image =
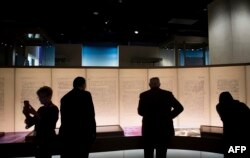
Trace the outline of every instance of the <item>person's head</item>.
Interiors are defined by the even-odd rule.
[[[86,82],[85,78],[81,77],[76,77],[73,82],[73,87],[76,88],[83,90],[85,90],[86,86]]]
[[[228,103],[229,101],[229,103],[233,101],[234,100],[231,94],[229,93],[231,92],[225,91],[221,93],[220,92],[219,101],[221,103]]]
[[[44,87],[39,88],[36,93],[37,93],[37,95],[39,99],[40,103],[45,105],[51,102],[53,92],[51,88],[47,86],[42,86]]]
[[[150,80],[149,84],[150,88],[159,88],[160,86],[160,79],[157,77],[152,77]]]

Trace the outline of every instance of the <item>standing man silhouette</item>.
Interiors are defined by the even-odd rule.
[[[174,136],[174,132],[173,119],[181,113],[184,109],[177,99],[173,96],[172,92],[160,89],[160,81],[158,77],[154,77],[150,79],[149,87],[150,85],[150,90],[144,92],[140,94],[140,97],[138,109],[138,114],[143,117],[142,124],[142,133],[144,145],[144,158],[154,158],[154,149],[156,149],[156,158],[166,158],[167,151],[168,145],[172,136]]]
[[[59,133],[62,143],[62,149],[61,158],[88,158],[91,147],[96,137],[96,129],[95,112],[93,103],[91,93],[85,90],[86,84],[85,78],[81,77],[76,77],[73,82],[73,89],[64,96],[62,97],[60,110],[61,116],[61,124],[60,128]]]

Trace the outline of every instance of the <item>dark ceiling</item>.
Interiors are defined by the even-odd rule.
[[[0,12],[0,42],[4,43],[29,45],[38,43],[43,44],[47,42],[51,44],[58,43],[105,43],[145,45],[159,45],[171,39],[174,35],[189,36],[198,36],[207,37],[208,32],[207,5],[213,0],[170,0],[160,1],[130,0],[86,0],[74,2],[66,3],[61,2],[57,4],[40,3],[35,1],[27,5],[23,4],[6,4]],[[34,41],[27,39],[26,35],[29,33],[40,33],[42,38],[41,40]],[[133,33],[137,30],[138,34]]]

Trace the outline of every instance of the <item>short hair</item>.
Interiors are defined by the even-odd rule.
[[[36,93],[37,93],[38,96],[42,94],[46,95],[48,97],[52,97],[53,93],[53,91],[50,87],[46,86],[42,86],[44,87],[39,88]]]
[[[85,78],[81,77],[76,77],[73,82],[73,87],[76,88],[83,86],[86,82]]]
[[[149,84],[151,88],[156,87],[160,87],[160,81],[159,77],[153,77],[150,79],[150,83]]]

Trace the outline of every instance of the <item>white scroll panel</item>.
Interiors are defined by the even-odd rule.
[[[169,69],[165,68],[163,69],[148,69],[148,81],[153,77],[159,77],[161,85],[160,84],[160,88],[166,90],[171,91],[176,98],[178,97],[177,94],[177,69],[175,68],[171,68]],[[177,116],[174,120],[174,126],[177,127],[179,126],[179,121]]]
[[[148,89],[147,70],[148,69],[120,69],[119,74],[119,90],[120,94],[119,98],[120,102],[120,125],[124,127],[129,126],[141,126],[141,122],[142,118],[138,115],[137,111],[139,100],[139,94]]]
[[[200,128],[200,125],[205,125],[209,124],[209,73],[209,69],[207,68],[180,68],[182,69],[178,69],[178,96],[179,100],[184,107],[184,111],[180,114],[179,119],[179,125],[182,127]]]
[[[228,91],[232,94],[233,98],[241,101],[246,103],[246,85],[245,76],[246,78],[245,70],[245,66],[228,66],[226,67],[211,67],[210,70],[210,101],[211,121],[211,125],[222,126],[222,123],[216,110],[216,105],[217,105],[219,101],[219,97],[220,93],[224,91]]]
[[[15,85],[15,131],[26,131],[24,121],[25,118],[22,112],[23,105],[23,101],[25,100],[29,100],[30,104],[37,110],[41,105],[37,97],[36,91],[41,87],[43,86],[47,86],[51,87],[51,69],[47,68],[16,68]],[[33,130],[33,126],[32,128],[28,129],[29,130]]]
[[[13,132],[14,130],[14,69],[12,68],[0,68],[0,131],[3,132]]]
[[[118,103],[119,98],[118,93],[118,69],[91,69],[91,68],[86,70],[87,84],[87,89],[92,95],[94,106],[95,107],[96,119],[97,125],[112,125],[119,124],[119,101]]]
[[[60,102],[61,98],[73,88],[73,82],[75,78],[79,76],[86,78],[85,69],[69,68],[53,68],[52,71],[52,83],[53,95],[52,99],[54,104],[58,106],[59,109],[60,107]],[[57,127],[60,127],[60,123],[61,123],[60,119],[60,115],[59,113],[59,118],[57,122]]]
[[[84,76],[87,80],[87,90],[92,93],[96,113],[97,125],[104,125],[119,124],[123,126],[141,126],[141,117],[137,114],[137,110],[139,99],[139,94],[144,91],[149,89],[148,83],[150,78],[157,76],[161,79],[161,88],[169,90],[175,95],[184,106],[184,111],[175,121],[175,127],[182,126],[198,126],[199,123],[206,124],[208,118],[211,125],[222,125],[221,121],[216,111],[215,107],[218,102],[219,94],[223,91],[230,91],[234,98],[246,103],[250,106],[250,66],[219,66],[221,67],[199,68],[173,68],[151,69],[136,69],[90,68],[86,69],[78,68],[52,68],[52,70],[48,68],[0,68],[0,131],[25,131],[24,117],[22,113],[23,100],[29,100],[32,105],[37,109],[41,106],[37,97],[36,92],[42,85],[52,86],[53,92],[52,101],[59,107],[59,103],[60,99],[67,91],[71,90],[73,79],[77,76]],[[201,102],[202,98],[204,102],[203,106],[189,106],[193,102]],[[196,91],[188,91],[191,89],[196,89]],[[198,88],[201,82],[202,88]],[[204,92],[204,98],[201,96]],[[208,77],[206,74],[208,70]],[[203,115],[199,117],[203,112]]]

